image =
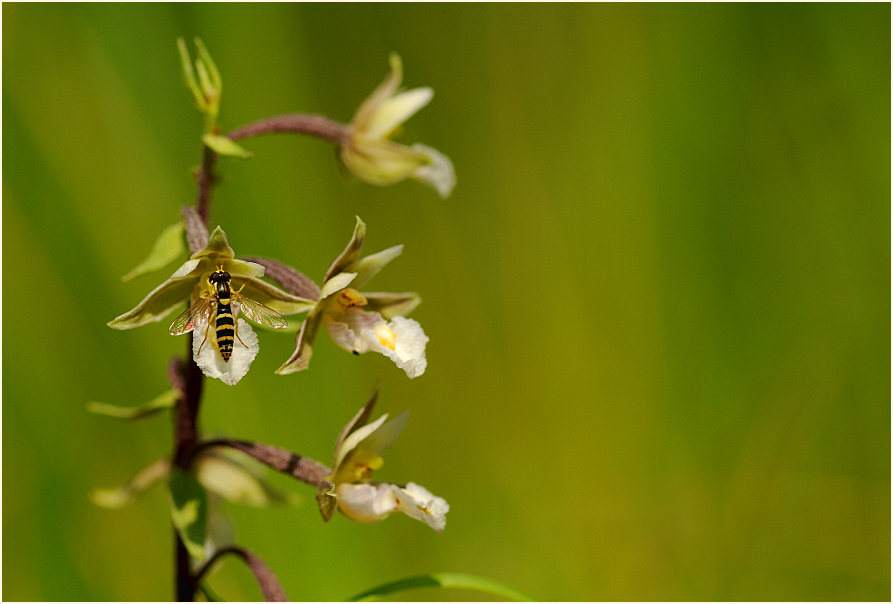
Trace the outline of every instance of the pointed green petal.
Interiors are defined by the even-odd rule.
[[[126,407],[93,401],[87,403],[87,410],[92,413],[126,420],[138,419],[149,416],[162,410],[168,408],[175,406],[179,396],[179,392],[174,389],[170,389],[147,403],[137,407]]]
[[[198,275],[191,272],[184,276],[168,279],[154,290],[132,310],[110,321],[107,325],[115,329],[131,329],[145,324],[163,319],[182,303],[189,298],[198,281]]]
[[[275,373],[282,375],[303,371],[308,368],[313,348],[313,343],[321,321],[321,313],[315,313],[311,312],[305,319],[301,325],[301,328],[296,339],[296,348],[291,356]]]
[[[325,282],[320,293],[320,301],[343,289],[350,285],[356,276],[357,273],[341,272]]]
[[[402,61],[397,53],[391,53],[389,60],[391,71],[369,97],[363,101],[353,117],[351,124],[354,128],[360,131],[365,131],[381,105],[387,101],[398,89],[402,80]]]
[[[323,280],[324,283],[333,276],[344,271],[346,267],[352,263],[358,258],[363,246],[366,230],[366,224],[356,215],[356,222],[352,237],[345,249],[334,261],[327,271]]]
[[[433,97],[434,91],[426,86],[399,93],[388,99],[380,105],[366,125],[364,135],[370,139],[380,139],[389,137],[396,129],[429,103]]]
[[[342,443],[346,437],[352,433],[357,429],[367,424],[376,403],[378,395],[378,389],[377,387],[370,398],[366,403],[348,423],[342,430],[336,441],[335,448],[335,455],[337,455]]]
[[[402,412],[391,420],[382,425],[379,429],[374,431],[366,438],[358,444],[358,448],[380,454],[390,446],[399,436],[405,428],[408,421],[408,412]]]
[[[364,293],[363,294],[367,301],[367,305],[363,308],[370,312],[378,312],[384,318],[389,320],[396,316],[406,316],[421,303],[421,298],[416,292],[394,293]]]
[[[101,489],[95,489],[89,496],[96,506],[112,509],[117,509],[125,506],[133,502],[137,496],[154,484],[167,476],[170,470],[170,462],[166,459],[160,459],[140,471],[125,484],[117,488]]]
[[[403,245],[401,244],[365,257],[356,261],[346,268],[346,272],[356,272],[357,276],[353,283],[353,287],[357,288],[361,287],[372,278],[385,266],[394,259],[402,254],[403,249]]]
[[[207,258],[213,262],[222,262],[226,260],[232,260],[235,256],[234,252],[228,243],[225,233],[220,226],[217,226],[214,231],[210,234],[208,243],[206,247],[192,256],[193,259]]]
[[[205,560],[205,543],[207,512],[207,495],[194,473],[184,471],[178,468],[173,468],[169,483],[169,498],[172,521],[190,555],[198,561]]]
[[[148,257],[126,275],[122,277],[122,281],[127,282],[138,276],[162,269],[174,261],[186,251],[184,236],[184,225],[181,220],[165,229],[154,243]]]
[[[233,278],[234,289],[242,288],[241,293],[245,296],[269,307],[283,315],[290,315],[302,313],[312,310],[316,304],[316,300],[308,300],[291,294],[259,279],[251,278],[245,280]]]
[[[252,157],[253,153],[245,149],[230,139],[224,136],[209,133],[202,137],[203,143],[219,155],[244,159]]]

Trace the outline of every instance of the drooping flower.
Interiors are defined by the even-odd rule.
[[[402,79],[402,61],[395,52],[390,57],[391,72],[382,83],[361,105],[355,114],[349,127],[351,136],[341,146],[341,160],[360,179],[373,185],[392,185],[409,177],[433,188],[444,198],[449,196],[456,182],[454,168],[449,158],[436,150],[421,144],[408,146],[392,142],[390,138],[400,126],[419,110],[429,103],[433,96],[433,90],[427,87],[398,92]]]
[[[147,295],[135,308],[111,321],[108,325],[116,329],[129,329],[162,320],[188,300],[190,308],[214,291],[208,277],[219,270],[230,274],[232,290],[237,290],[245,297],[257,302],[283,315],[304,312],[314,306],[314,302],[288,293],[259,279],[264,273],[264,268],[257,264],[236,259],[223,230],[218,226],[211,234],[205,247],[191,256],[173,275]],[[207,376],[219,379],[230,385],[237,383],[246,373],[258,350],[257,337],[247,323],[235,316],[237,337],[229,361],[224,361],[219,351],[214,326],[209,324],[216,313],[209,311],[185,324],[179,333],[194,331],[193,346],[194,360]],[[239,311],[234,307],[234,316]]]
[[[365,236],[365,223],[357,216],[353,236],[345,249],[335,260],[326,272],[317,301],[302,323],[296,341],[296,349],[290,358],[276,371],[281,375],[305,370],[309,365],[314,340],[321,322],[337,346],[355,354],[362,354],[369,351],[379,352],[389,358],[411,378],[421,375],[426,369],[425,347],[428,339],[418,322],[404,317],[422,301],[416,293],[361,293],[357,290],[392,260],[402,253],[403,246],[399,245],[359,259]]]
[[[444,530],[449,506],[445,500],[432,494],[426,489],[412,482],[402,485],[373,481],[372,473],[383,466],[382,453],[399,435],[405,427],[409,415],[405,412],[388,421],[387,413],[374,422],[368,423],[377,398],[377,392],[346,426],[336,442],[334,466],[332,472],[317,498],[324,518],[330,519],[335,507],[330,504],[333,497],[338,508],[345,516],[360,522],[372,522],[380,520],[397,511],[423,522],[438,532]]]

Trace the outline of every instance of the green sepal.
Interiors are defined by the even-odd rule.
[[[224,156],[246,159],[252,157],[253,153],[245,149],[227,137],[209,133],[202,136],[202,140],[205,145],[219,155]]]
[[[378,600],[377,596],[381,596],[402,591],[427,587],[436,587],[452,589],[463,589],[482,592],[515,601],[536,601],[521,592],[491,579],[463,573],[432,573],[410,577],[378,586],[351,597],[349,601],[365,601]]]
[[[247,278],[243,280],[237,276],[233,276],[233,289],[241,289],[241,293],[247,297],[269,307],[283,315],[289,315],[298,314],[312,310],[317,302],[292,295],[272,285],[255,278]]]
[[[151,292],[133,309],[107,323],[109,327],[116,329],[131,329],[155,321],[160,321],[189,298],[197,282],[196,277],[188,276],[170,278]]]
[[[179,392],[174,389],[170,389],[145,404],[135,407],[127,407],[94,401],[88,402],[86,407],[89,412],[119,419],[129,420],[138,419],[149,416],[167,408],[175,406],[179,396]]]
[[[331,277],[345,271],[346,267],[353,263],[358,257],[362,249],[366,232],[366,225],[359,216],[356,216],[356,224],[351,239],[343,251],[333,262],[327,271],[323,280],[324,285]]]
[[[156,240],[148,256],[138,265],[128,273],[122,277],[122,281],[127,282],[136,277],[163,269],[186,252],[184,236],[184,225],[182,221],[178,222],[165,228]]]
[[[235,254],[228,242],[225,233],[220,226],[217,226],[209,236],[208,243],[205,248],[196,253],[191,256],[192,259],[197,259],[214,257],[212,261],[221,263],[225,260],[231,260],[235,258]]]
[[[289,359],[275,371],[276,374],[283,375],[302,371],[308,368],[313,349],[313,344],[320,324],[322,319],[322,313],[315,312],[311,311],[305,318],[301,325],[300,330],[296,338],[296,346],[295,350]]]
[[[384,318],[389,320],[396,316],[406,316],[421,303],[421,298],[416,292],[396,293],[370,293],[364,292],[363,295],[367,300],[367,304],[363,309],[372,312],[378,312]]]
[[[90,494],[91,501],[97,506],[112,509],[118,509],[130,504],[142,493],[155,483],[168,476],[170,469],[170,461],[166,459],[160,459],[141,470],[122,486],[105,489],[94,489]]]
[[[356,273],[339,272],[330,278],[326,280],[320,292],[320,301],[343,289],[350,285],[353,280],[356,276]]]
[[[401,254],[404,246],[400,244],[365,257],[354,262],[343,270],[347,272],[356,272],[357,276],[353,284],[353,288],[360,288],[380,271],[386,265]]]
[[[177,468],[172,468],[169,484],[169,498],[172,521],[184,545],[191,556],[199,561],[203,561],[205,557],[205,548],[207,516],[207,495],[204,489],[198,481],[195,473]]]

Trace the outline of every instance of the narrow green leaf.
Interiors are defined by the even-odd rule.
[[[138,419],[149,416],[161,410],[175,406],[180,392],[171,388],[149,402],[137,407],[126,407],[94,401],[87,402],[87,410],[92,413],[122,419],[129,420]]]
[[[243,148],[227,137],[208,133],[202,136],[204,144],[220,155],[241,158],[250,158],[253,154]]]
[[[160,459],[141,470],[125,484],[119,487],[106,489],[96,489],[89,495],[95,505],[110,509],[118,509],[130,504],[142,493],[151,486],[168,475],[170,468],[170,463],[168,459]]]
[[[205,491],[199,483],[194,473],[175,468],[171,472],[169,490],[172,521],[190,555],[198,561],[205,560],[205,548],[207,509],[207,496]]]
[[[427,587],[437,587],[453,589],[464,589],[482,592],[515,601],[535,601],[527,595],[493,580],[473,575],[458,573],[431,573],[407,578],[378,586],[352,597],[349,601],[370,601],[378,599],[377,596],[382,596],[396,592]]]
[[[165,228],[156,240],[149,254],[142,262],[123,277],[122,281],[127,282],[138,276],[156,271],[164,268],[186,252],[184,236],[184,225],[182,221],[178,222]]]

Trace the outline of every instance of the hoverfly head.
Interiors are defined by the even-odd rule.
[[[224,270],[222,266],[218,266],[215,271],[209,276],[209,280],[210,284],[215,284],[226,283],[230,282],[231,278],[230,274]]]

